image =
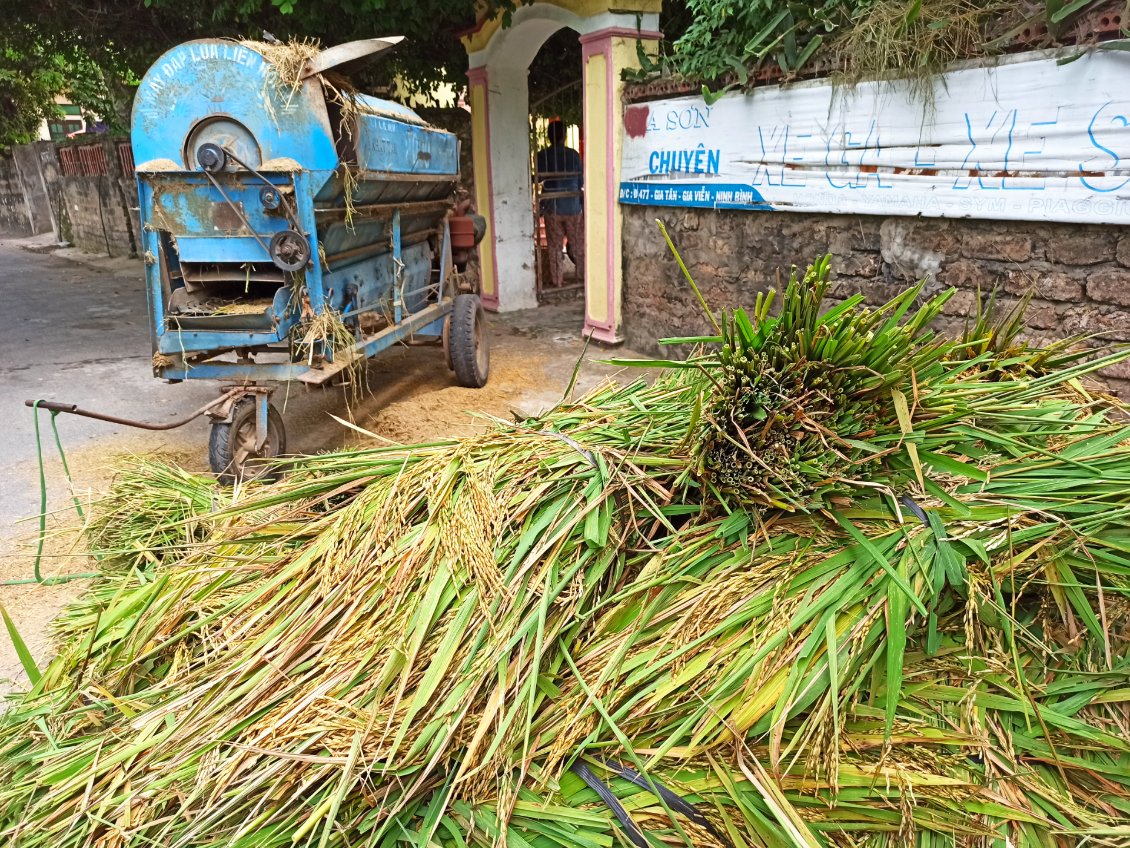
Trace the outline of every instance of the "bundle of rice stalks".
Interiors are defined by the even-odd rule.
[[[113,496],[101,502],[86,530],[91,553],[101,562],[103,570],[148,568],[169,557],[179,558],[185,548],[205,538],[208,532],[207,516],[226,501],[222,489],[214,479],[190,473],[157,461],[139,459],[116,475],[112,486]]]
[[[563,727],[551,716],[534,730],[552,741],[544,763],[612,743],[602,715],[632,744],[644,772],[658,777],[694,762],[708,774],[726,754],[765,764],[803,819],[820,831],[899,831],[908,839],[919,829],[957,835],[957,845],[1010,836],[1015,844],[1056,844],[1048,830],[1087,831],[1124,819],[1130,787],[1127,693],[1117,691],[1128,679],[1127,529],[1130,428],[1110,426],[1098,432],[1079,431],[1059,455],[1036,463],[1031,456],[995,466],[993,475],[952,480],[940,497],[909,501],[903,513],[882,499],[862,500],[836,514],[834,523],[809,517],[781,517],[758,533],[745,516],[732,515],[679,534],[645,557],[638,577],[574,651],[577,671],[557,702],[570,714],[582,714],[592,691],[600,694],[603,713]],[[722,785],[712,803],[740,822],[742,806],[764,807],[765,801],[742,801]]]
[[[240,40],[240,44],[260,54],[272,67],[277,77],[276,81],[279,86],[294,90],[300,86],[309,62],[321,52],[321,43],[316,39],[292,39],[285,43],[248,40]]]
[[[860,309],[863,298],[857,294],[822,315],[821,309],[828,287],[829,261],[825,258],[799,279],[794,271],[784,295],[785,306],[778,317],[770,314],[774,294],[759,296],[751,315],[740,309],[722,317],[726,325],[721,335],[702,340],[721,344],[720,353],[695,362],[713,375],[718,383],[705,409],[696,445],[700,471],[720,492],[736,494],[740,500],[788,509],[802,509],[821,504],[835,493],[844,493],[845,478],[861,476],[886,453],[886,443],[901,436],[909,419],[908,400],[899,387],[913,386],[916,401],[933,398],[934,385],[951,380],[956,366],[946,367],[941,355],[952,345],[926,329],[952,294],[952,290],[926,301],[904,324],[901,320],[920,295],[921,286],[908,290],[879,310]]]
[[[109,571],[96,592],[64,623],[69,646],[0,720],[0,835],[12,846],[347,846],[875,845],[1120,845],[1130,840],[1130,664],[1130,430],[1113,401],[1088,393],[1079,379],[1113,358],[1086,363],[1005,340],[978,350],[980,340],[938,341],[924,328],[936,300],[904,322],[912,294],[871,313],[854,301],[820,315],[822,263],[784,291],[779,312],[727,315],[709,352],[645,385],[609,386],[539,417],[464,440],[293,459],[282,482],[237,493],[226,506],[191,498],[187,510],[152,513],[164,554]],[[736,443],[764,472],[721,477],[719,445]],[[131,497],[145,499],[145,472]]]

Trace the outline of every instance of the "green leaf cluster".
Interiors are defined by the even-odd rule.
[[[108,43],[94,53],[87,47],[91,43],[88,35],[77,31],[66,34],[41,28],[36,21],[27,21],[21,10],[12,24],[0,31],[0,149],[38,139],[41,121],[54,119],[61,114],[55,100],[60,97],[80,107],[87,119],[97,118],[106,123],[112,131],[123,132],[128,124],[130,72],[120,56]]]
[[[1069,34],[1073,23],[1105,0],[1047,0],[1034,6],[1019,6],[998,0],[822,0],[814,3],[780,2],[773,0],[684,0],[666,11],[664,29],[671,41],[660,60],[643,57],[640,71],[629,72],[627,78],[640,81],[659,75],[672,75],[704,83],[704,95],[709,103],[730,89],[746,86],[758,71],[782,75],[787,80],[818,65],[821,73],[853,80],[893,75],[915,78],[932,74],[954,60],[998,54],[1021,30],[1047,27],[1046,46]]]
[[[728,74],[743,74],[745,69],[769,61],[775,62],[787,73],[795,72],[805,65],[823,43],[826,35],[847,24],[860,0],[825,0],[819,3],[775,2],[771,0],[751,0],[747,2],[708,0],[686,0],[692,22],[673,44],[673,64],[679,73],[689,78],[715,81]]]
[[[179,0],[105,0],[94,4],[81,0],[47,0],[33,4],[12,4],[0,37],[0,104],[9,141],[23,141],[45,115],[53,114],[54,97],[62,93],[87,112],[108,122],[115,131],[127,131],[133,87],[154,61],[174,45],[197,38],[226,37],[262,40],[265,30],[281,41],[315,39],[328,46],[357,39],[400,34],[409,40],[388,59],[376,64],[358,82],[366,89],[389,89],[395,81],[413,91],[428,91],[436,84],[447,82],[465,83],[466,54],[456,34],[474,22],[476,4],[471,0],[417,0],[407,3],[390,0],[227,0],[203,4],[184,3]],[[509,7],[509,0],[488,3],[488,8]]]

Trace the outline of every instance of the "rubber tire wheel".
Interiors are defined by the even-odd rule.
[[[485,319],[479,296],[471,294],[461,294],[455,298],[453,310],[450,316],[449,345],[452,363],[458,385],[469,388],[481,388],[487,383],[489,376],[489,346],[485,337]]]
[[[442,335],[442,344],[446,366],[449,370],[454,371],[454,362],[453,364],[450,342],[450,333],[451,321],[450,316],[444,320]]]
[[[228,484],[254,479],[271,480],[276,479],[278,475],[269,473],[267,464],[251,463],[251,468],[246,467],[249,456],[243,458],[243,462],[237,467],[236,447],[233,443],[233,434],[247,436],[247,428],[250,427],[250,436],[254,439],[256,404],[254,397],[245,397],[237,402],[234,408],[231,421],[213,423],[209,439],[209,461],[212,471],[217,474],[221,482]],[[269,459],[282,455],[286,448],[286,437],[282,417],[273,405],[268,404],[268,438],[262,454],[255,458]]]

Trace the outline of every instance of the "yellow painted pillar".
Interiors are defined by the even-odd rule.
[[[493,209],[493,183],[491,166],[488,100],[488,71],[485,66],[468,70],[469,91],[468,100],[471,109],[472,151],[475,182],[475,201],[478,213],[484,216],[487,222],[486,234],[479,246],[481,270],[481,298],[485,308],[497,310],[499,301],[498,286],[498,268],[495,233],[495,219]]]
[[[617,198],[621,171],[621,150],[623,134],[621,71],[638,67],[637,41],[656,41],[661,33],[641,31],[633,27],[611,26],[581,35],[583,68],[585,228],[585,333],[600,341],[610,344],[620,343],[622,287],[622,218]]]

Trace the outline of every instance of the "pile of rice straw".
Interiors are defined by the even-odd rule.
[[[336,453],[285,462],[281,482],[225,490],[211,480],[150,464],[121,475],[88,533],[105,575],[60,621],[61,653],[0,720],[0,841],[15,848],[82,846],[618,846],[1116,846],[1130,843],[1130,425],[1117,402],[1087,387],[1086,375],[1127,356],[1126,351],[1088,362],[1066,345],[1034,350],[1015,338],[1016,322],[978,321],[964,340],[939,339],[927,327],[949,293],[925,300],[918,288],[873,311],[854,298],[821,313],[829,268],[824,260],[792,280],[775,305],[711,316],[718,327],[691,361],[669,363],[653,384],[609,385],[540,417],[445,443]]]

